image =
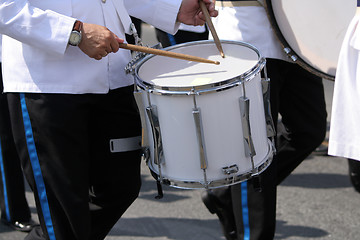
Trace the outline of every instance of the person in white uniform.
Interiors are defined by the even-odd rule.
[[[275,35],[262,2],[253,0],[222,1],[218,0],[216,4],[220,15],[213,19],[214,26],[220,39],[242,41],[247,42],[255,46],[266,60],[267,75],[270,79],[270,92],[271,114],[276,127],[280,114],[282,123],[286,131],[278,131],[276,144],[277,152],[271,165],[260,175],[259,179],[255,178],[226,188],[221,188],[206,192],[201,198],[211,213],[217,214],[222,225],[225,237],[229,240],[269,240],[274,238],[276,223],[276,186],[282,182],[311,152],[319,146],[325,137],[326,131],[326,109],[322,79],[309,73],[297,64],[291,63],[281,48],[280,43]]]
[[[328,153],[330,155],[348,158],[350,179],[355,189],[360,193],[360,130],[358,122],[360,118],[360,111],[357,110],[358,103],[360,102],[360,88],[359,84],[360,74],[359,68],[360,58],[360,1],[358,0],[356,13],[349,25],[341,47],[335,79],[332,106],[332,112],[330,124],[329,142]]]
[[[130,19],[129,14],[170,33],[175,33],[180,22],[193,25],[204,25],[205,19],[197,0],[51,0],[44,1],[24,0],[2,0],[0,4],[0,33],[4,34],[3,43],[3,68],[4,90],[7,94],[14,137],[25,174],[34,194],[41,227],[34,228],[24,239],[77,240],[97,240],[104,239],[113,226],[136,198],[140,188],[140,157],[141,127],[139,115],[133,96],[133,78],[125,73],[124,68],[131,59],[131,51],[119,49],[119,44],[125,40],[125,33],[130,33]],[[211,0],[204,0],[212,17],[218,15]]]

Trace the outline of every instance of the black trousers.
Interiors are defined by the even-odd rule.
[[[6,222],[10,222],[14,223],[16,221],[23,222],[27,222],[31,220],[30,210],[25,195],[24,176],[21,168],[19,156],[18,156],[15,145],[11,128],[8,103],[6,94],[3,94],[3,84],[1,72],[1,62],[0,64],[0,199],[1,219]]]
[[[254,179],[229,187],[214,190],[214,193],[225,203],[232,205],[238,236],[238,240],[248,239],[253,240],[269,240],[274,238],[276,222],[276,186],[280,184],[315,148],[319,146],[325,137],[327,124],[326,120],[327,116],[322,79],[306,71],[298,65],[279,60],[271,59],[267,59],[267,73],[270,80],[270,97],[272,117],[275,123],[277,123],[279,114],[286,131],[282,132],[278,131],[276,144],[277,152],[271,165],[260,176],[261,192],[255,191],[254,186]]]
[[[133,95],[133,86],[111,90],[108,94],[29,94],[9,93],[9,102],[16,144],[21,149],[20,156],[25,174],[33,190],[42,230],[35,228],[25,239],[73,240],[103,239],[138,195],[141,183],[140,174],[140,161],[141,123]],[[139,137],[138,150],[122,151],[111,151],[111,141],[115,139],[123,141]]]

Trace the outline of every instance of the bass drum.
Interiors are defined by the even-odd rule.
[[[344,1],[338,0],[265,0],[265,7],[272,25],[287,55],[295,62],[314,74],[326,79],[334,80],[337,66],[339,52],[348,26],[356,11],[357,4],[357,0],[348,0]]]

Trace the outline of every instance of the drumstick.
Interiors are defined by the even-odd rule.
[[[202,11],[205,16],[206,22],[209,28],[214,39],[216,45],[219,51],[222,58],[225,58],[225,56],[219,39],[215,29],[213,25],[208,11],[205,4],[202,0],[199,0],[199,3]]]
[[[175,58],[185,60],[198,62],[205,63],[209,63],[218,65],[221,63],[218,61],[214,61],[207,59],[195,56],[184,54],[167,51],[158,49],[155,49],[147,47],[129,44],[123,43],[119,43],[120,48],[136,51],[152,54]]]

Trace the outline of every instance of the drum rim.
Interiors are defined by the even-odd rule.
[[[263,160],[254,170],[253,172],[248,172],[236,175],[229,178],[226,178],[209,181],[207,185],[204,184],[204,182],[193,180],[177,180],[168,178],[163,176],[161,183],[168,186],[180,189],[205,189],[203,188],[211,189],[229,186],[242,182],[249,180],[253,177],[257,176],[267,169],[270,165],[272,163],[274,154],[273,149],[273,144],[270,139],[267,139],[268,143],[268,151]],[[158,179],[155,180],[160,180],[159,174],[155,172],[155,168],[152,166],[152,162],[147,162],[149,169],[155,174]]]
[[[155,94],[162,95],[189,95],[194,94],[199,95],[207,93],[223,91],[239,85],[245,82],[252,80],[264,67],[266,63],[266,59],[264,58],[256,47],[246,42],[241,41],[221,40],[220,39],[221,43],[232,44],[240,45],[251,49],[257,54],[258,58],[257,62],[252,68],[245,72],[240,74],[236,77],[224,80],[216,83],[199,85],[195,86],[176,87],[170,86],[160,86],[153,84],[147,82],[141,79],[139,75],[139,70],[142,65],[147,61],[157,55],[150,54],[145,57],[136,65],[134,73],[136,85],[141,89]],[[189,46],[203,44],[209,44],[215,42],[212,40],[203,40],[199,41],[196,41],[179,44],[171,46],[164,48],[164,50],[170,50],[180,48],[185,46]]]
[[[291,46],[284,37],[276,21],[272,5],[272,0],[265,0],[264,5],[268,18],[277,38],[281,45],[285,53],[292,61],[293,62],[297,64],[309,72],[319,77],[330,80],[334,81],[336,76],[328,74],[320,70],[313,67],[305,61],[304,61],[300,55],[293,50]]]

